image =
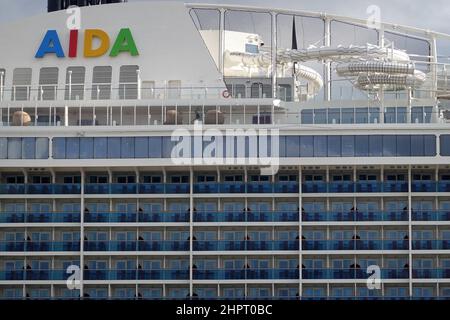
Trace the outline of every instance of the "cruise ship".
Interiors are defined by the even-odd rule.
[[[154,299],[383,300],[414,299],[449,300],[450,296],[450,67],[447,55],[450,35],[412,27],[322,13],[246,6],[156,1],[149,2],[49,0],[47,13],[3,25],[0,29],[0,275],[0,299]]]

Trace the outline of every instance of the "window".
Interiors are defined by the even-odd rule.
[[[383,148],[383,143],[382,136],[369,136],[369,156],[374,157],[378,157],[382,156]]]
[[[66,79],[65,96],[65,100],[84,100],[84,93],[85,71],[85,67],[69,67],[66,71]]]
[[[94,138],[84,138],[80,139],[80,159],[92,159],[94,156]]]
[[[39,100],[56,100],[57,96],[58,86],[58,74],[59,70],[55,67],[40,68],[39,83],[39,89],[38,96]]]
[[[80,139],[78,138],[66,138],[66,158],[69,159],[79,159],[80,157]]]
[[[119,137],[109,137],[107,141],[108,158],[121,158],[121,138]]]
[[[35,157],[37,159],[48,159],[49,157],[49,139],[47,138],[36,138],[35,148],[36,146]]]
[[[355,123],[359,124],[368,123],[368,109],[366,108],[356,108],[355,110],[356,112],[355,121],[356,119]]]
[[[139,78],[138,80],[139,67],[134,65],[120,66],[119,87],[119,99],[138,99],[138,84]]]
[[[30,100],[31,85],[32,75],[32,68],[15,68],[13,74],[13,82],[12,95],[11,100],[21,101]]]
[[[440,138],[440,154],[443,156],[450,156],[450,135],[441,135]]]
[[[411,137],[408,135],[398,135],[397,138],[397,156],[410,156],[411,154]]]
[[[367,157],[369,153],[369,141],[368,136],[355,136],[355,157]]]
[[[301,113],[302,124],[312,124],[314,123],[313,119],[314,115],[313,114],[313,110],[302,110]]]
[[[328,157],[340,157],[341,155],[341,136],[328,136]]]
[[[8,159],[21,159],[22,157],[22,143],[21,138],[8,138]]]
[[[112,71],[112,67],[108,66],[96,66],[93,70],[93,81],[91,97],[92,100],[105,100],[111,98],[111,93]]]
[[[388,157],[395,157],[397,152],[396,147],[397,149],[397,142],[395,136],[383,136],[383,156]]]
[[[22,158],[25,159],[33,159],[35,158],[36,140],[35,138],[22,138]]]
[[[432,135],[356,135],[344,136],[336,135],[334,136],[280,136],[279,153],[281,157],[389,157],[415,156],[436,156],[436,137]],[[177,141],[171,141],[171,137],[118,137],[53,138],[53,158],[58,159],[106,159],[161,158],[171,158],[173,148],[177,145]],[[0,138],[0,158],[17,159],[48,158],[48,138]],[[450,135],[441,135],[441,155],[450,156]],[[239,150],[242,157],[255,156],[254,151],[249,148],[250,140],[246,138],[245,145]],[[266,144],[260,141],[259,146]]]
[[[327,122],[327,109],[315,109],[314,112],[314,124],[326,124]]]

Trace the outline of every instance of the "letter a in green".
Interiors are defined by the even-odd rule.
[[[122,29],[121,29],[118,35],[111,51],[110,54],[111,57],[115,57],[119,55],[119,53],[124,52],[130,52],[131,56],[138,56],[139,54],[134,40],[131,32],[129,28],[124,28]]]

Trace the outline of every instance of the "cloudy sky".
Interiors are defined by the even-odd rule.
[[[381,9],[382,19],[383,21],[429,29],[446,33],[450,33],[450,25],[448,21],[450,17],[450,4],[448,0],[430,0],[426,1],[422,0],[316,0],[312,1],[300,0],[206,0],[199,1],[192,0],[187,2],[239,4],[245,4],[266,7],[273,7],[305,10],[314,11],[327,12],[363,18],[367,17],[366,10],[370,5],[378,5]],[[19,19],[24,17],[46,12],[47,0],[0,0],[0,23],[3,23]],[[151,0],[129,0],[129,2],[142,1],[153,1]]]

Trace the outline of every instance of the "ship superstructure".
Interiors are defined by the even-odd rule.
[[[446,53],[450,35],[409,27],[383,23],[374,27],[362,20],[322,13],[226,5],[186,4],[178,2],[120,3],[64,10],[69,3],[49,1],[49,13],[2,26],[0,35],[0,299],[186,299],[449,299],[450,291],[450,127],[447,119],[450,82]],[[379,270],[380,288],[367,285],[374,269]]]

